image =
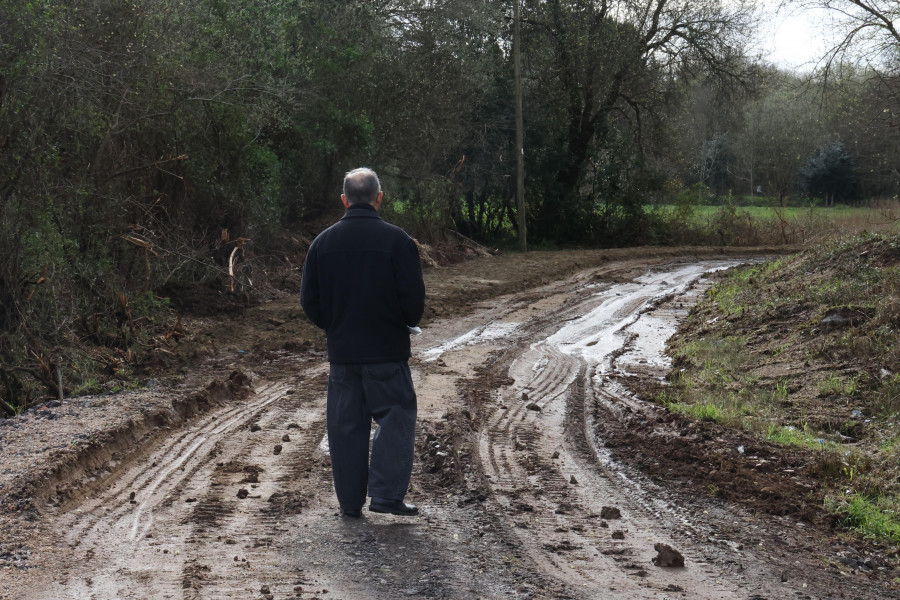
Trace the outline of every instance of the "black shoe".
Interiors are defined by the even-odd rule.
[[[341,510],[341,516],[356,519],[362,518],[361,508],[357,510]]]
[[[409,504],[402,501],[384,502],[377,502],[373,500],[369,506],[369,510],[373,512],[391,514],[399,516],[413,516],[418,515],[419,511],[415,505]]]

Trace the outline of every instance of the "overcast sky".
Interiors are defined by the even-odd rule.
[[[768,1],[760,4],[769,5],[764,10],[758,36],[758,51],[770,61],[782,67],[800,69],[812,67],[832,45],[835,28],[832,15],[827,11],[820,9],[806,9],[776,10],[775,2]]]

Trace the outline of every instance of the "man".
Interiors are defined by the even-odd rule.
[[[418,515],[418,507],[404,502],[411,475],[414,450],[416,398],[408,365],[411,327],[417,325],[423,313],[425,289],[417,245],[402,229],[384,222],[376,212],[384,201],[379,179],[372,169],[362,168],[346,173],[341,200],[346,209],[345,215],[315,239],[309,249],[302,274],[301,304],[308,317],[326,332],[330,367],[327,398],[327,430],[335,489],[342,515],[359,519],[367,494],[371,497],[369,511],[406,516]],[[369,442],[372,418],[378,425],[369,460]]]

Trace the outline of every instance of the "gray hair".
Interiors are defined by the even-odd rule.
[[[363,167],[352,170],[346,173],[343,183],[343,192],[349,204],[369,203],[373,203],[381,189],[381,185],[377,175],[372,169]]]

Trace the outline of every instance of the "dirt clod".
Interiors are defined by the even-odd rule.
[[[651,560],[655,565],[661,567],[684,567],[684,558],[682,554],[667,544],[659,543],[655,543],[654,548],[659,554]]]
[[[601,518],[607,520],[613,520],[621,518],[621,513],[619,509],[615,507],[605,506],[601,508]]]
[[[290,442],[291,440],[290,436],[288,434],[284,434],[282,437],[282,441],[285,442]]]
[[[533,402],[528,404],[526,407],[529,411],[530,410],[538,412],[541,412],[542,410],[541,406]]]
[[[261,426],[255,423],[250,426],[250,431],[252,432],[256,432],[261,430]]]
[[[625,538],[624,532],[620,530],[615,530],[611,535],[612,539],[621,540]]]
[[[282,450],[282,446],[280,444],[276,444],[278,445],[275,445],[273,450],[273,454],[278,455],[280,454]]]
[[[238,499],[244,499],[248,497],[249,496],[249,492],[246,488],[242,488],[240,489],[239,489],[236,495]]]

